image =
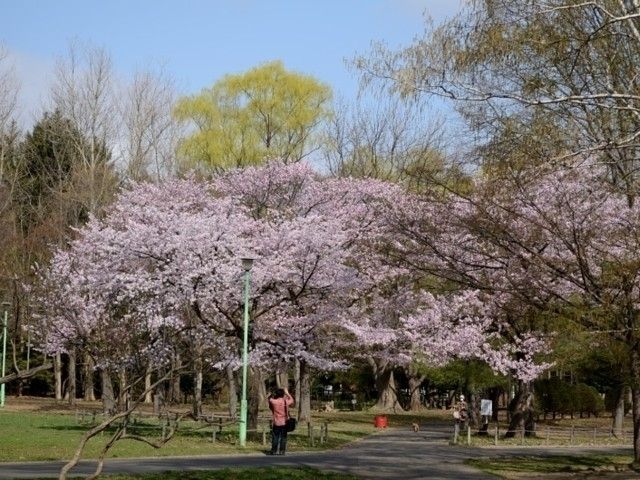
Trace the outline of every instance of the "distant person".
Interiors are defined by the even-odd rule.
[[[464,395],[460,395],[458,401],[454,407],[454,417],[458,423],[464,424],[467,420],[468,416],[468,408],[466,400]]]
[[[270,409],[272,413],[272,446],[269,455],[284,455],[286,451],[287,439],[287,434],[286,423],[289,416],[288,410],[294,403],[294,399],[289,393],[287,389],[278,388],[274,392],[268,399]]]
[[[453,409],[453,416],[455,420],[455,424],[454,437],[457,438],[460,433],[461,429],[465,427],[468,417],[468,407],[464,395],[460,395],[458,401],[455,405]]]

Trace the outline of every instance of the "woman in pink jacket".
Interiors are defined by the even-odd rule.
[[[288,410],[294,403],[294,399],[289,393],[287,389],[278,388],[269,398],[269,406],[272,413],[272,447],[269,453],[272,455],[284,455],[286,450],[287,440],[286,421],[288,417]]]

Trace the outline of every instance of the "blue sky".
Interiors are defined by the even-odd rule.
[[[437,21],[457,13],[462,0],[283,0],[279,1],[237,0],[150,1],[146,0],[96,0],[20,1],[4,0],[0,3],[3,19],[0,41],[9,52],[22,87],[23,116],[31,117],[45,98],[55,58],[64,55],[70,40],[105,48],[111,55],[116,71],[125,77],[137,69],[161,65],[175,78],[181,93],[192,93],[211,85],[225,73],[239,73],[268,60],[281,59],[287,68],[312,75],[329,84],[336,94],[349,98],[355,95],[357,83],[344,64],[344,59],[368,51],[371,41],[382,40],[392,47],[404,46],[423,30],[425,11]]]

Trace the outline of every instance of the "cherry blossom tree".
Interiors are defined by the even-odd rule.
[[[537,331],[536,312],[546,308],[553,299],[550,292],[538,292],[532,282],[539,278],[541,284],[550,278],[519,262],[512,254],[509,240],[499,237],[504,230],[495,225],[488,225],[497,218],[480,208],[483,203],[494,201],[496,185],[484,187],[479,181],[471,196],[451,192],[403,196],[389,219],[398,235],[394,243],[390,245],[389,259],[405,266],[417,277],[437,279],[435,291],[457,290],[459,295],[438,295],[432,299],[425,297],[422,314],[412,316],[427,323],[422,328],[430,342],[419,341],[430,360],[438,363],[461,356],[478,358],[488,363],[495,371],[513,376],[517,381],[517,394],[511,406],[512,420],[508,435],[525,426],[527,430],[534,430],[532,405],[533,397],[530,382],[546,367],[545,363],[536,363],[535,354],[546,347]],[[434,339],[444,340],[442,334],[450,339],[438,346]],[[511,199],[512,191],[505,189],[505,199]],[[465,341],[459,343],[453,342],[452,338],[458,336]],[[454,352],[456,344],[463,349],[458,353]],[[436,335],[431,328],[441,331],[442,335]],[[437,352],[443,353],[442,360],[437,359]],[[472,343],[467,335],[475,336]],[[478,311],[479,303],[483,305],[483,309]],[[518,231],[522,226],[513,226]]]
[[[208,182],[189,179],[134,185],[122,194],[103,219],[92,218],[68,249],[58,251],[50,265],[41,272],[41,322],[34,333],[44,351],[53,352],[75,348],[89,352],[97,366],[118,375],[120,388],[118,415],[129,410],[132,386],[140,384],[151,368],[158,379],[167,378],[176,355],[180,352],[183,366],[192,370],[199,392],[203,369],[239,366],[243,302],[241,258],[249,254],[257,258],[252,272],[250,354],[254,385],[261,381],[261,371],[272,371],[274,365],[298,360],[301,367],[300,419],[310,418],[310,371],[345,367],[354,348],[373,347],[367,352],[379,360],[394,354],[396,362],[406,362],[417,351],[434,364],[465,355],[479,356],[501,371],[517,372],[525,381],[535,367],[528,353],[535,342],[524,336],[509,338],[495,324],[495,313],[482,309],[483,301],[472,294],[437,299],[416,289],[389,289],[412,270],[388,262],[389,244],[411,245],[411,241],[394,239],[385,211],[403,204],[400,187],[372,180],[323,179],[304,164],[273,164],[229,172]],[[253,394],[249,417],[257,418],[257,395]],[[196,398],[192,415],[199,416],[201,405]],[[379,348],[386,335],[388,348]]]
[[[294,359],[300,363],[301,397],[299,403],[301,420],[308,419],[310,412],[310,369],[328,370],[347,365],[340,357],[345,337],[339,334],[341,313],[366,293],[376,288],[389,273],[371,247],[386,233],[381,220],[380,209],[400,190],[390,185],[372,180],[322,179],[304,164],[286,166],[271,164],[266,167],[245,169],[221,177],[217,183],[219,189],[236,198],[251,212],[252,217],[269,225],[270,240],[260,242],[258,255],[270,278],[255,300],[253,318],[262,320],[259,324],[267,327],[266,334],[261,337],[265,345],[269,345],[271,356],[278,351],[284,361]],[[262,334],[256,326],[254,336]],[[266,261],[272,258],[275,263],[271,265]],[[273,252],[280,252],[278,257],[273,257]],[[283,271],[282,277],[274,274]],[[258,276],[257,285],[262,281]]]
[[[392,257],[419,272],[439,278],[465,289],[479,290],[494,319],[490,331],[496,333],[503,344],[497,356],[489,350],[483,354],[489,363],[519,379],[518,392],[511,407],[514,413],[530,410],[530,380],[537,370],[531,353],[542,348],[540,334],[548,334],[552,327],[540,325],[539,316],[547,311],[560,314],[569,307],[574,312],[588,312],[579,316],[580,323],[588,329],[622,343],[630,351],[629,370],[637,385],[640,364],[637,345],[637,295],[638,207],[628,192],[620,192],[610,183],[606,167],[590,159],[555,167],[507,172],[503,176],[478,179],[471,195],[405,197],[405,203],[396,209],[392,222],[403,237],[395,243]],[[640,451],[640,409],[636,408],[634,415],[636,453]],[[640,388],[633,386],[635,406],[640,404]],[[521,422],[531,415],[518,415],[513,418]]]
[[[60,251],[43,277],[49,293],[43,297],[43,304],[57,304],[59,308],[44,311],[41,343],[46,351],[66,350],[72,343],[91,350],[97,365],[120,367],[118,374],[123,376],[129,357],[153,347],[126,340],[138,323],[146,326],[149,335],[168,331],[180,332],[175,341],[186,342],[198,384],[205,359],[214,369],[237,363],[239,342],[242,337],[242,288],[239,258],[250,253],[258,258],[253,271],[251,299],[251,362],[256,371],[276,361],[298,359],[303,367],[303,382],[309,385],[308,368],[332,369],[345,365],[336,355],[340,335],[335,335],[337,312],[357,299],[361,291],[372,288],[383,273],[366,255],[366,245],[376,239],[375,209],[368,197],[391,188],[377,182],[323,181],[307,166],[274,164],[263,168],[234,172],[209,183],[192,180],[169,181],[158,185],[140,184],[123,193],[104,220],[92,219],[68,251]],[[99,338],[120,340],[106,348]],[[201,405],[195,404],[193,413],[198,416]]]

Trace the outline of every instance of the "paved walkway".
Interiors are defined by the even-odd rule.
[[[429,425],[429,432],[413,432],[406,429],[392,429],[376,434],[337,450],[311,453],[291,453],[281,457],[272,457],[257,453],[221,456],[141,458],[129,459],[111,459],[106,461],[104,473],[144,473],[177,470],[221,469],[227,467],[260,467],[274,465],[305,466],[354,474],[363,479],[400,479],[404,480],[425,479],[496,479],[462,463],[468,458],[523,454],[578,454],[595,449],[557,448],[484,448],[454,447],[447,444],[450,427]],[[48,477],[56,478],[63,462],[30,462],[26,463],[0,463],[0,479]],[[79,475],[93,472],[95,463],[87,460],[75,468],[71,474]],[[631,447],[606,450],[629,454]]]

